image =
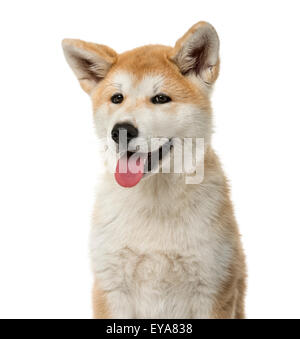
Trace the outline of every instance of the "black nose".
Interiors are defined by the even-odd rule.
[[[119,144],[120,138],[120,131],[128,132],[127,133],[127,144],[133,139],[137,137],[138,135],[138,129],[136,128],[132,125],[128,123],[122,123],[120,124],[116,124],[113,129],[111,133],[112,139],[118,144]]]

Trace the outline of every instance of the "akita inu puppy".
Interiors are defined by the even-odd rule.
[[[92,100],[97,134],[107,145],[103,152],[103,160],[106,170],[102,175],[94,211],[91,239],[91,256],[95,281],[93,298],[95,318],[244,318],[245,281],[246,277],[244,256],[230,198],[228,185],[217,157],[211,147],[212,121],[210,94],[219,72],[219,40],[215,30],[209,23],[201,22],[194,25],[176,44],[174,48],[158,45],[145,46],[120,54],[108,47],[78,40],[63,40],[63,47],[66,58],[85,92],[89,94]],[[192,152],[193,168],[174,171],[175,166],[182,157],[175,156],[184,138],[192,138],[192,148],[196,139],[204,140],[203,157],[195,161],[195,152]],[[204,167],[205,172],[201,181],[188,183],[186,178]],[[161,171],[168,158],[171,164],[169,174]],[[163,137],[155,142],[151,150],[147,150],[151,139]],[[121,140],[120,135],[125,133],[125,139]]]

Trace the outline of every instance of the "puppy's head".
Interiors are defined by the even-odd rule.
[[[94,114],[96,129],[99,136],[109,146],[106,155],[106,162],[110,170],[116,173],[116,179],[122,186],[132,186],[139,182],[146,172],[156,172],[162,165],[167,154],[172,156],[178,147],[182,147],[181,141],[185,138],[204,138],[206,146],[210,143],[211,123],[210,92],[219,72],[219,40],[215,30],[209,23],[201,22],[195,25],[181,38],[177,42],[174,48],[156,45],[144,46],[122,54],[118,54],[109,47],[77,40],[63,40],[63,47],[66,58],[78,79],[84,91],[90,95],[93,103]],[[125,165],[133,167],[124,173],[119,169]]]

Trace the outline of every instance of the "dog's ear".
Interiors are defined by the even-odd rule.
[[[200,79],[207,85],[212,85],[218,77],[219,67],[219,39],[216,31],[213,26],[205,22],[199,22],[192,27],[183,37],[178,40],[171,54],[171,59],[179,68],[182,74],[185,75],[195,74]]]
[[[107,46],[90,43],[79,40],[65,39],[62,43],[65,56],[68,63],[77,77],[83,90],[90,94],[97,84],[104,78],[111,67],[116,61],[117,57],[117,53],[108,47]]]

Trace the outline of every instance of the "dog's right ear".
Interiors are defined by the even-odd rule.
[[[219,68],[219,39],[216,31],[213,26],[206,22],[199,22],[192,27],[183,37],[178,40],[171,54],[171,59],[179,68],[182,74],[185,76],[192,74],[208,86],[212,86],[218,76]]]
[[[90,94],[97,84],[104,78],[111,67],[116,61],[117,57],[117,53],[113,50],[106,46],[82,41],[81,40],[65,39],[62,43],[65,56],[68,63],[77,77],[83,90],[89,94]]]

